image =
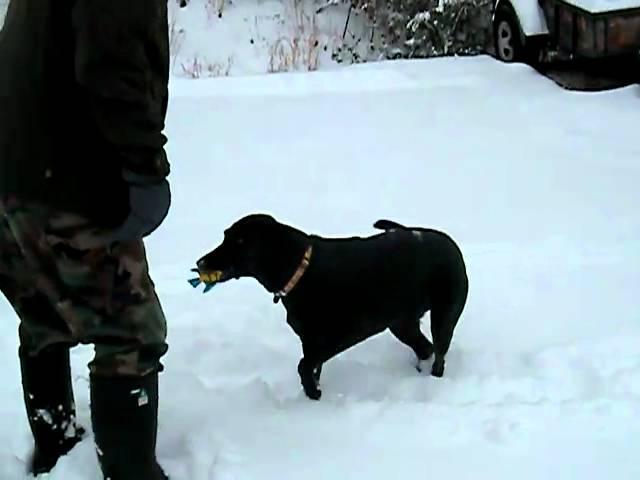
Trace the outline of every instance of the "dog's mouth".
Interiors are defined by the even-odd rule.
[[[204,293],[208,292],[216,285],[226,281],[233,277],[232,273],[227,271],[227,272],[220,270],[205,270],[194,268],[190,270],[197,274],[197,278],[190,279],[189,282],[195,289],[201,284],[205,285]]]
[[[223,270],[219,270],[201,269],[196,268],[191,270],[198,274],[198,277],[201,282],[208,284],[221,283],[236,277],[232,269]]]
[[[222,281],[224,278],[224,272],[220,270],[206,271],[200,271],[196,269],[199,278],[202,282],[207,284],[212,283],[216,283]]]

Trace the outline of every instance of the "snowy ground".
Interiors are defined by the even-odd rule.
[[[413,478],[630,480],[640,478],[638,439],[640,432],[640,316],[636,300],[640,282],[639,147],[640,93],[637,86],[600,94],[570,94],[527,68],[480,58],[368,65],[321,73],[173,82],[168,125],[174,204],[166,225],[148,241],[152,272],[169,319],[169,348],[161,381],[161,408],[158,455],[173,480],[317,480]],[[322,376],[323,400],[314,403],[302,395],[295,369],[300,353],[299,342],[285,324],[283,309],[252,280],[233,281],[203,296],[186,283],[193,261],[220,241],[223,228],[243,214],[263,210],[310,232],[333,236],[373,233],[372,222],[381,217],[444,229],[458,241],[467,259],[471,283],[470,299],[455,335],[444,379],[418,375],[412,353],[387,333],[364,342],[326,365]],[[0,413],[5,422],[0,432],[0,479],[20,480],[31,441],[20,398],[14,314],[3,301],[0,357],[4,370],[0,390]],[[59,463],[50,480],[96,480],[100,478],[90,437]],[[86,362],[92,357],[90,347],[74,349],[73,364],[80,421],[89,424]]]

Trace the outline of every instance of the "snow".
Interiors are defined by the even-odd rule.
[[[4,24],[4,19],[8,5],[9,0],[0,0],[0,27]]]
[[[567,0],[567,3],[581,8],[592,13],[600,13],[618,10],[632,9],[636,9],[640,8],[640,0]]]
[[[386,62],[312,73],[191,80],[173,77],[167,129],[174,203],[166,224],[147,241],[151,271],[168,318],[170,347],[161,379],[158,457],[173,480],[336,479],[440,478],[541,480],[545,478],[593,480],[640,478],[637,441],[640,430],[640,314],[636,304],[640,273],[640,202],[637,128],[640,118],[638,86],[597,94],[566,92],[525,66],[503,64],[485,56],[476,58]],[[469,266],[470,297],[455,335],[442,380],[415,371],[413,353],[386,332],[364,342],[324,365],[321,402],[311,402],[302,393],[296,371],[301,345],[285,323],[284,310],[254,281],[245,279],[221,285],[204,296],[187,283],[194,261],[220,241],[223,229],[243,214],[262,210],[309,232],[330,236],[371,234],[373,221],[381,218],[444,229],[459,242]],[[15,315],[4,299],[0,304],[0,360],[2,364],[0,479],[21,480],[31,441],[21,399]],[[100,480],[100,474],[90,436],[61,461],[47,480]],[[86,365],[93,353],[87,345],[73,350],[72,359],[78,419],[90,427]]]
[[[377,63],[344,68],[330,61],[330,50],[342,33],[347,9],[332,6],[312,19],[310,4],[288,0],[224,2],[223,18],[216,17],[216,0],[193,0],[184,10],[170,1],[172,32],[172,94],[167,129],[174,201],[167,223],[147,241],[152,274],[168,318],[170,347],[161,381],[158,457],[173,480],[342,479],[385,480],[393,476],[536,480],[547,478],[593,480],[640,478],[636,444],[640,428],[640,319],[636,298],[640,281],[639,149],[636,130],[640,119],[638,86],[597,94],[568,93],[525,66],[501,64],[487,57]],[[444,378],[436,379],[415,371],[413,353],[387,333],[368,340],[329,362],[323,369],[321,402],[304,398],[295,368],[301,352],[298,340],[285,323],[284,312],[254,280],[231,282],[202,295],[187,283],[194,260],[221,241],[222,230],[241,215],[262,210],[307,231],[329,236],[368,235],[378,217],[444,229],[459,242],[468,263],[471,285],[469,301],[455,335]],[[1,430],[0,479],[22,480],[31,442],[20,386],[15,315],[4,299],[0,303],[0,360],[4,366],[0,392]],[[91,436],[58,463],[48,480],[100,480]],[[87,368],[93,350],[87,346],[73,349],[72,360],[79,421],[90,427]],[[260,76],[271,69],[307,71],[310,62],[321,72]],[[319,47],[302,47],[297,58],[290,48],[295,37],[304,45],[317,38]],[[591,0],[589,10],[613,4],[604,0]],[[363,32],[354,15],[349,28]],[[188,80],[189,76],[221,78]],[[0,0],[0,18],[7,3]]]

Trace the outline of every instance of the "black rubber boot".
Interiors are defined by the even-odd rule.
[[[153,373],[141,378],[90,376],[91,415],[98,457],[104,478],[110,480],[169,480],[158,464],[156,458],[157,415],[158,409],[158,373]]]
[[[61,456],[65,455],[81,440],[86,430],[76,424],[74,398],[71,380],[69,350],[68,346],[56,346],[49,348],[36,356],[28,356],[23,348],[19,347],[19,353],[24,401],[29,424],[34,438],[34,450],[28,464],[28,472],[34,476],[50,472]]]

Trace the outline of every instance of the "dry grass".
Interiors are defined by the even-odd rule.
[[[318,42],[314,37],[302,38],[298,37],[290,38],[281,37],[269,47],[269,73],[285,72],[303,68],[307,71],[315,71],[318,66],[318,60],[319,56],[318,47]]]
[[[315,12],[306,12],[303,5],[304,0],[289,0],[287,12],[287,22],[290,26],[290,35],[280,35],[269,48],[269,57],[268,72],[273,73],[303,69],[307,71],[313,71],[317,69],[318,65],[320,47],[318,26]]]
[[[229,76],[230,71],[234,61],[230,55],[225,63],[217,62],[202,61],[198,56],[195,56],[190,62],[181,64],[183,73],[188,77],[193,79],[197,79],[205,77],[214,77]]]
[[[177,27],[177,19],[175,15],[172,15],[169,20],[169,32],[170,54],[172,58],[172,68],[175,68],[175,63],[178,57],[184,42],[185,33],[184,29]]]

